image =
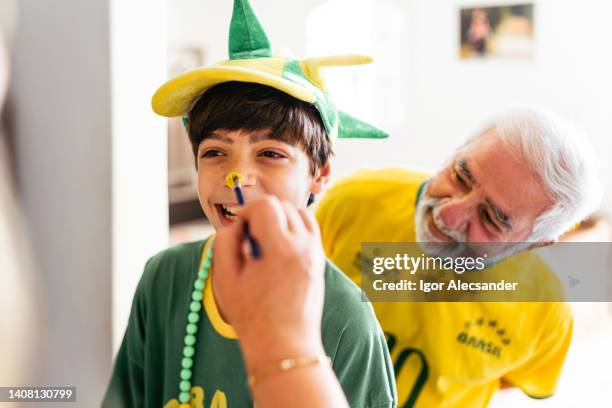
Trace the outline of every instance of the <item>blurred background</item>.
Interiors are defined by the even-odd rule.
[[[196,201],[194,161],[180,122],[156,117],[149,106],[155,89],[172,74],[227,58],[227,35],[232,7],[231,0],[18,0],[0,0],[0,22],[10,64],[8,95],[2,113],[4,130],[1,143],[2,207],[7,221],[0,224],[0,272],[6,287],[2,292],[1,385],[54,385],[77,386],[77,406],[97,406],[107,385],[114,355],[123,335],[134,291],[146,259],[171,244],[206,237],[211,231]],[[277,53],[300,57],[352,52],[372,54],[376,62],[369,66],[329,69],[326,81],[339,107],[388,130],[393,137],[385,141],[337,141],[333,180],[362,167],[402,165],[434,172],[457,146],[479,130],[488,118],[506,108],[521,105],[543,105],[578,125],[599,154],[607,193],[601,213],[567,240],[611,241],[607,219],[612,213],[612,173],[607,165],[612,149],[612,59],[610,50],[612,3],[597,0],[467,1],[459,0],[251,0]],[[513,390],[499,392],[491,407],[550,407],[601,406],[611,397],[608,385],[612,380],[612,308],[607,303],[575,304],[575,335],[556,397],[536,402]],[[0,95],[5,70],[0,57]]]

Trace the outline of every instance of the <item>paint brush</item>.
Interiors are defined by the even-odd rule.
[[[243,192],[241,186],[242,174],[235,172],[230,172],[226,178],[226,185],[234,190],[239,205],[243,206],[245,203]],[[250,233],[249,230],[248,223],[244,223],[244,231],[246,238],[249,243],[251,249],[251,253],[254,258],[260,258],[261,252],[259,246],[257,242]]]

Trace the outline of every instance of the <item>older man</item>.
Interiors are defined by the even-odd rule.
[[[433,176],[404,169],[362,171],[332,187],[320,203],[317,214],[327,255],[356,282],[360,282],[362,256],[359,249],[362,242],[421,242],[427,252],[427,243],[498,243],[503,249],[503,260],[484,270],[483,274],[519,274],[524,277],[534,275],[554,286],[555,277],[538,257],[524,250],[549,244],[598,207],[602,193],[589,159],[580,146],[572,128],[549,113],[526,110],[513,112],[498,119],[478,135],[459,148],[443,169]],[[400,407],[485,407],[498,388],[510,385],[518,387],[531,397],[544,398],[552,395],[571,339],[572,319],[569,305],[556,302],[448,302],[373,302],[374,309],[386,334],[395,369]]]

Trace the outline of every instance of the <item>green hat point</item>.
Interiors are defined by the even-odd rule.
[[[230,27],[228,48],[230,60],[240,59],[263,58],[272,56],[270,43],[264,30],[253,10],[248,0],[235,0]]]
[[[197,98],[211,86],[228,81],[237,81],[258,83],[278,89],[302,101],[313,104],[319,112],[330,141],[336,138],[371,138],[380,139],[388,137],[387,133],[344,112],[337,109],[325,85],[323,73],[326,68],[368,64],[373,60],[366,55],[350,54],[306,58],[301,60],[272,56],[271,45],[263,28],[248,0],[234,0],[233,11],[230,25],[228,46],[229,60],[218,62],[214,66],[198,68],[184,73],[168,81],[157,90],[152,99],[153,110],[160,115],[171,117],[178,116],[186,116]]]
[[[388,138],[389,134],[381,130],[348,114],[342,111],[338,110],[339,124],[338,138],[355,138],[378,139]]]

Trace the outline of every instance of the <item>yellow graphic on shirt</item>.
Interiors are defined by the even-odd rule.
[[[190,391],[191,395],[191,400],[189,403],[181,404],[177,399],[173,399],[169,401],[165,404],[163,408],[204,408],[204,398],[205,394],[203,388],[198,386],[193,386]],[[227,399],[225,393],[217,389],[214,394],[211,402],[209,408],[227,408]]]

